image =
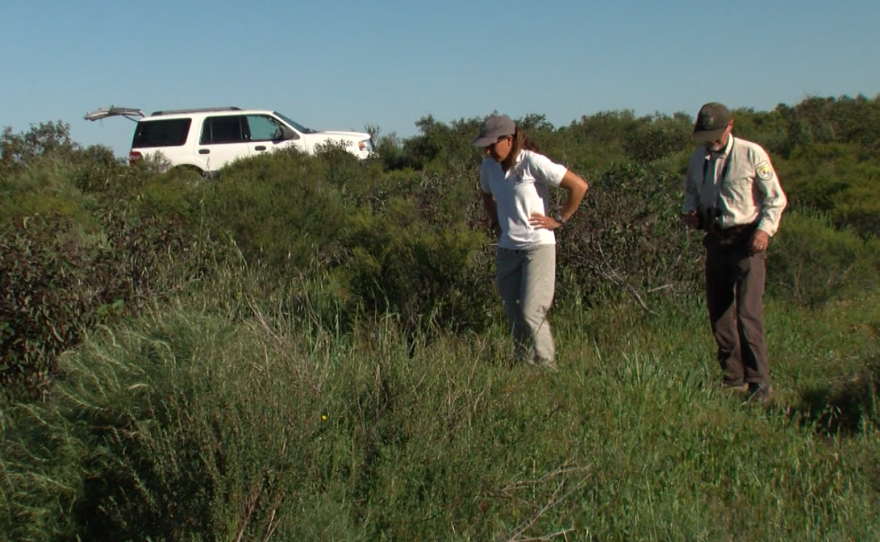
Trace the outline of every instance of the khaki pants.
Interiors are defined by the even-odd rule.
[[[769,372],[763,320],[762,300],[765,286],[765,252],[749,255],[748,246],[754,226],[724,235],[724,230],[707,234],[703,242],[707,250],[706,265],[706,286],[707,304],[712,330],[718,346],[718,360],[723,372],[724,384],[734,386],[749,383],[763,386],[769,384]]]
[[[555,356],[555,347],[547,315],[553,301],[555,288],[555,266],[556,254],[555,245],[539,245],[528,249],[516,250],[498,248],[496,256],[497,271],[496,276],[497,285],[508,321],[510,322],[518,359],[531,363],[543,363],[552,364]]]

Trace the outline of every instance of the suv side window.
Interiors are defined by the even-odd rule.
[[[242,129],[242,116],[238,115],[228,115],[224,116],[208,117],[204,121],[201,135],[200,144],[211,144],[240,143],[245,141],[244,133]]]
[[[192,119],[188,118],[182,118],[178,119],[174,119],[147,121],[142,121],[138,122],[131,148],[171,147],[184,145],[186,141]]]
[[[281,123],[277,119],[264,115],[247,115],[246,119],[249,130],[251,141],[277,141],[283,139],[284,133]]]

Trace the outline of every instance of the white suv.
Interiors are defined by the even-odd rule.
[[[192,166],[204,173],[214,172],[235,159],[258,155],[278,149],[293,147],[313,154],[320,145],[340,145],[359,158],[365,158],[373,152],[371,137],[368,133],[335,131],[317,131],[307,128],[279,113],[267,110],[244,110],[234,107],[158,111],[146,116],[141,110],[111,106],[85,114],[85,120],[98,120],[113,116],[122,116],[137,122],[129,157],[130,164],[148,155],[160,153],[174,166]]]

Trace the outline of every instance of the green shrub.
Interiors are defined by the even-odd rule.
[[[789,211],[785,214],[768,257],[768,292],[785,297],[799,303],[814,307],[836,298],[866,290],[872,290],[880,284],[876,254],[870,249],[871,245],[850,231],[835,229],[826,217],[804,212]]]
[[[487,307],[495,306],[492,300],[492,280],[489,268],[490,258],[485,249],[487,239],[477,232],[467,231],[453,224],[445,227],[431,227],[420,220],[416,204],[407,200],[397,199],[389,201],[381,215],[358,213],[346,228],[345,245],[349,254],[345,266],[353,297],[368,314],[396,314],[407,329],[416,330],[436,325],[445,330],[460,331],[480,331],[487,325],[491,312]]]
[[[734,132],[736,136],[758,143],[768,151],[774,164],[784,159],[791,150],[788,144],[788,125],[783,114],[778,109],[766,112],[757,112],[752,109],[738,109],[733,112],[735,120]]]
[[[646,307],[651,293],[689,295],[700,290],[702,271],[702,247],[698,234],[689,236],[681,221],[680,177],[643,166],[625,164],[607,169],[603,177],[592,183],[580,210],[558,234],[558,267],[563,274],[563,287],[559,289],[563,298],[567,292],[582,295],[594,304],[632,296]]]
[[[74,463],[44,470],[46,478],[59,480],[70,466],[81,471],[81,483],[68,482],[65,512],[56,525],[63,539],[114,540],[231,540],[246,534],[246,539],[267,536],[282,495],[288,498],[287,509],[293,502],[287,487],[277,485],[276,477],[302,465],[297,459],[309,454],[304,442],[287,450],[272,447],[286,442],[286,434],[309,440],[311,433],[293,419],[308,420],[317,429],[320,419],[301,410],[265,410],[266,403],[251,400],[256,396],[283,399],[293,390],[277,387],[291,380],[275,378],[271,372],[256,370],[245,345],[257,346],[244,334],[237,334],[223,321],[195,318],[145,326],[140,333],[109,334],[107,343],[95,345],[66,360],[65,369],[72,376],[55,401],[36,419],[21,416],[17,431],[40,445],[30,453],[48,461],[59,444],[80,449],[81,456],[64,456]],[[25,520],[52,501],[22,506],[21,495],[10,503],[14,513]],[[5,448],[5,469],[16,476],[18,462],[28,459]],[[34,479],[21,478],[20,483],[34,487]],[[27,523],[17,525],[14,532],[26,531]],[[255,451],[273,450],[268,456]]]
[[[776,109],[788,123],[788,145],[790,150],[818,143],[856,143],[866,152],[876,157],[879,150],[877,134],[880,130],[880,95],[870,99],[860,94],[854,98],[846,96],[836,97],[807,97],[792,108],[781,103]]]
[[[328,182],[322,161],[293,151],[239,161],[223,169],[221,180],[210,183],[204,197],[205,212],[216,235],[228,235],[250,263],[262,262],[277,270],[282,276],[293,276],[316,265],[334,264],[339,258],[337,243],[338,231],[344,222],[346,213],[341,200],[339,189]]]
[[[0,217],[9,217],[13,215],[54,214],[63,215],[86,225],[91,221],[89,210],[97,205],[95,198],[84,193],[68,181],[74,170],[69,161],[50,156],[51,157],[34,157],[29,160],[27,167],[8,172],[6,177],[0,176]]]
[[[452,166],[458,168],[467,163],[475,161],[474,152],[470,144],[477,133],[482,119],[475,118],[467,119],[460,119],[449,124],[439,122],[430,115],[420,119],[415,123],[419,130],[420,134],[407,139],[403,144],[405,158],[402,165],[416,169],[422,169],[432,163],[438,164],[442,167]]]
[[[18,396],[39,396],[48,391],[48,385],[57,374],[55,359],[58,354],[78,343],[83,329],[94,323],[99,312],[117,311],[127,296],[123,292],[122,277],[96,269],[94,263],[101,256],[102,248],[86,241],[70,219],[51,214],[47,216],[16,217],[2,231],[0,238],[0,293],[0,385],[5,391]]]
[[[651,162],[694,146],[691,135],[693,126],[690,117],[683,114],[678,114],[672,117],[657,114],[652,117],[645,117],[639,120],[637,127],[626,135],[622,144],[629,158],[637,162]]]
[[[161,217],[144,219],[109,212],[95,218],[98,227],[90,233],[69,218],[56,214],[11,217],[0,229],[0,348],[0,384],[5,391],[17,396],[39,396],[46,392],[51,381],[57,376],[56,355],[77,345],[83,332],[118,315],[135,312],[144,305],[152,303],[181,285],[210,272],[203,263],[215,248],[211,242],[195,243],[179,222]]]
[[[880,220],[877,215],[880,210],[880,198],[875,187],[880,179],[880,164],[855,143],[815,143],[793,150],[790,159],[778,165],[779,174],[790,200],[797,205],[824,212],[838,229],[848,227],[863,235],[880,236]]]
[[[611,164],[628,161],[628,157],[624,149],[628,134],[637,128],[638,123],[632,110],[615,111],[601,112],[588,117],[584,116],[578,121],[558,130],[554,137],[543,139],[539,142],[542,149],[549,156],[575,170],[586,172],[601,171]]]
[[[60,121],[54,122],[50,121],[31,126],[29,131],[14,135],[11,128],[5,128],[0,139],[0,178],[25,169],[37,158],[54,157],[60,159],[68,158],[79,146],[73,142],[70,136],[69,125]]]

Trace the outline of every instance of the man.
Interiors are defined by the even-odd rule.
[[[732,388],[748,387],[749,397],[763,402],[770,399],[771,390],[763,321],[762,299],[765,285],[765,259],[770,239],[777,230],[787,200],[766,151],[760,145],[732,136],[734,121],[728,108],[714,102],[703,105],[697,117],[692,136],[703,143],[694,153],[689,161],[685,181],[685,222],[688,227],[705,231],[703,242],[706,249],[705,289],[711,326],[718,348],[718,360],[723,372],[722,385]]]

